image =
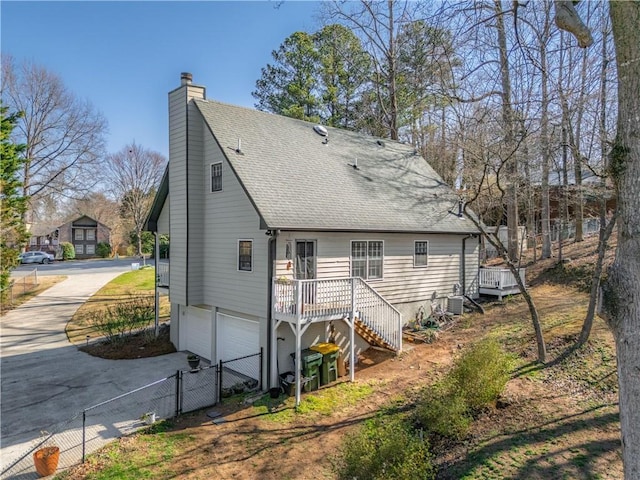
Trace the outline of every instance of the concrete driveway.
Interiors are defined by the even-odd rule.
[[[180,353],[134,360],[107,360],[93,357],[80,351],[67,341],[65,325],[79,307],[96,291],[120,273],[111,271],[104,273],[76,274],[0,318],[0,363],[1,385],[0,472],[34,445],[43,431],[65,422],[83,409],[174,373],[186,366],[186,353]],[[111,433],[102,433],[106,440],[118,436],[119,432],[113,428]],[[21,474],[19,478],[31,478]]]

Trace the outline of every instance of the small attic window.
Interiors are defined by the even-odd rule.
[[[325,137],[328,136],[328,132],[326,128],[324,126],[320,125],[317,125],[313,127],[313,129],[314,131],[321,136]]]

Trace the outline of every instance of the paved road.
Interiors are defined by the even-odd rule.
[[[42,431],[64,422],[83,409],[171,374],[186,365],[186,355],[181,353],[136,360],[106,360],[89,356],[70,344],[64,332],[66,323],[86,300],[101,287],[119,274],[132,268],[129,261],[108,265],[76,266],[71,263],[65,266],[68,278],[30,301],[0,317],[1,414],[0,443],[0,471],[33,446]],[[100,433],[105,441],[119,435],[117,428]],[[22,474],[19,478],[31,478]]]
[[[142,267],[143,261],[133,258],[125,258],[123,259],[76,260],[68,261],[56,261],[50,264],[22,264],[12,271],[12,277],[19,278],[36,268],[39,275],[71,275],[95,273],[121,273],[131,269],[131,263],[137,263]],[[154,265],[154,260],[145,260],[146,265]]]

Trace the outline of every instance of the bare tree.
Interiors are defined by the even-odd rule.
[[[31,224],[35,219],[34,214],[40,202],[72,196],[79,196],[91,190],[99,177],[96,173],[104,153],[104,138],[107,128],[107,121],[90,103],[79,99],[69,91],[58,76],[42,67],[29,62],[16,66],[11,56],[2,56],[2,100],[14,110],[25,112],[14,132],[16,141],[27,145],[22,175],[24,195],[30,198],[26,221]]]
[[[607,321],[613,333],[616,345],[619,385],[619,396],[623,462],[625,479],[632,480],[640,478],[640,409],[640,378],[638,371],[640,364],[640,181],[640,121],[640,36],[640,1],[629,2],[610,2],[610,15],[616,53],[616,63],[618,71],[618,108],[617,133],[611,153],[609,170],[616,185],[618,200],[618,242],[615,260],[602,287],[602,301],[600,313]],[[591,35],[576,13],[568,17],[560,26],[573,34],[584,47],[590,46]],[[556,1],[557,13],[573,7],[572,1]]]
[[[156,191],[160,183],[167,160],[162,154],[144,148],[134,142],[108,157],[108,169],[114,195],[120,203],[120,213],[122,217],[129,220],[137,237],[137,254],[142,256],[142,232]]]
[[[606,187],[607,179],[602,175],[599,187],[602,193],[600,200],[599,216],[600,224],[598,250],[598,254],[592,278],[588,308],[579,339],[579,344],[584,344],[589,338],[593,324],[602,278],[603,266],[607,243],[613,231],[617,217],[617,212],[608,220]],[[599,134],[601,159],[606,158],[608,149],[607,120],[607,80],[609,59],[608,42],[610,31],[610,26],[607,20],[607,13],[604,8],[602,12],[601,35],[600,94],[600,111]]]
[[[398,54],[398,29],[413,18],[409,10],[410,2],[390,0],[383,2],[367,0],[361,0],[357,2],[344,2],[336,0],[330,3],[325,3],[327,17],[344,23],[354,29],[363,39],[363,45],[369,53],[373,62],[374,70],[372,81],[372,97],[375,97],[375,110],[380,118],[375,119],[388,131],[389,137],[394,140],[398,140],[400,123],[398,79],[399,75]]]

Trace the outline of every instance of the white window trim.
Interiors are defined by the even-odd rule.
[[[237,244],[236,267],[238,272],[246,273],[250,273],[253,272],[253,259],[254,261],[253,239],[238,239]],[[244,270],[240,269],[240,243],[242,242],[250,242],[251,244],[251,266],[250,270]]]
[[[218,162],[214,162],[210,164],[209,171],[210,193],[217,193],[223,191],[223,172],[224,168],[222,160]],[[220,189],[214,191],[213,188],[213,167],[216,165],[220,165]]]
[[[427,268],[429,264],[429,241],[427,240],[414,240],[413,255],[413,264],[414,268]],[[420,265],[416,264],[416,244],[420,242],[421,243],[427,243],[426,262],[424,265]]]
[[[84,244],[74,244],[74,249],[76,254],[84,255]]]
[[[95,229],[87,229],[85,234],[87,242],[88,241],[94,241],[96,238],[96,233]]]
[[[84,230],[79,228],[75,228],[74,233],[74,241],[77,240],[84,240]],[[80,238],[78,238],[78,235],[80,235]]]
[[[95,255],[95,244],[86,244],[85,247],[85,254],[91,255]],[[91,249],[93,251],[88,251]]]
[[[369,282],[378,282],[384,280],[384,273],[385,245],[384,240],[376,239],[351,239],[349,247],[349,273],[351,277],[352,271],[353,257],[352,255],[354,242],[366,242],[366,253],[367,251],[366,260],[366,270],[367,276],[363,279]],[[369,266],[369,242],[378,242],[382,244],[382,253],[381,276],[378,278],[368,278]]]

